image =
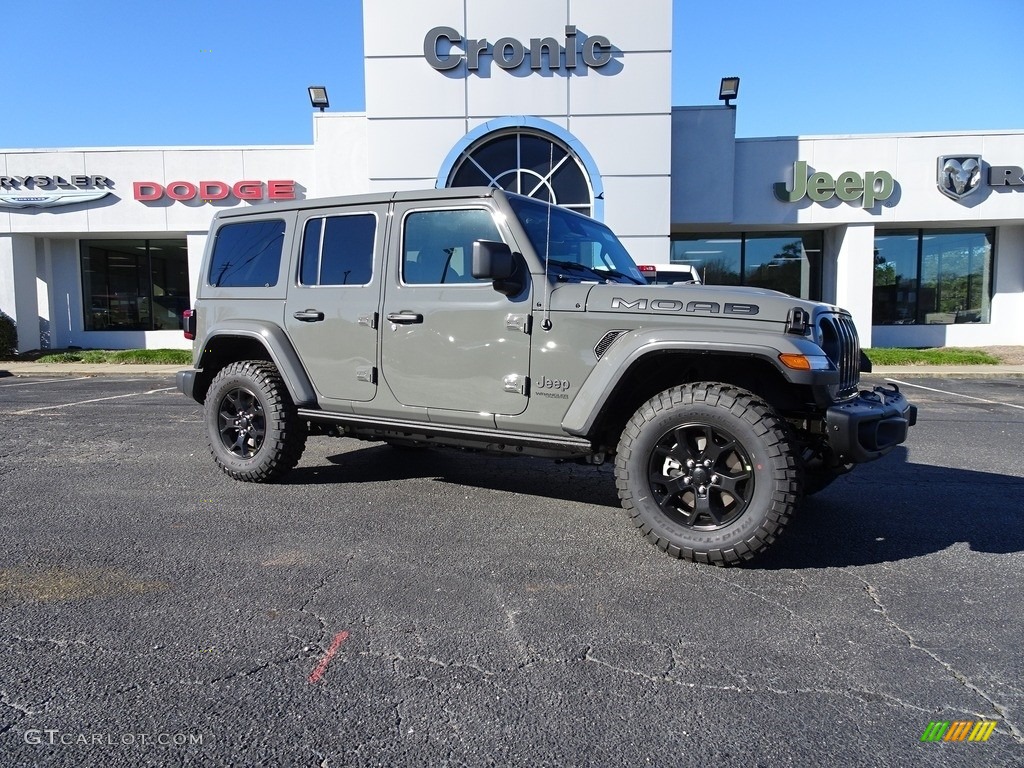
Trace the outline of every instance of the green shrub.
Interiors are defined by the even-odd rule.
[[[1001,363],[1000,359],[982,350],[949,347],[947,348],[913,349],[901,348],[879,348],[865,349],[864,351],[874,365],[993,365]]]
[[[39,357],[38,362],[45,363],[125,364],[159,364],[190,365],[192,361],[192,354],[190,350],[168,349],[136,349],[134,350],[79,350],[50,353]]]
[[[16,324],[14,320],[0,310],[0,360],[13,358],[16,354],[17,350],[17,337]]]
[[[42,355],[37,359],[37,362],[48,363],[67,363],[82,362],[82,355],[78,352],[63,352],[59,353],[53,353]]]

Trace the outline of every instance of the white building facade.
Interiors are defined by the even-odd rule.
[[[643,0],[626,6],[543,0],[501,5],[481,0],[440,0],[436,2],[364,1],[366,113],[315,113],[312,144],[300,146],[0,150],[0,309],[18,322],[19,350],[62,348],[183,347],[179,313],[191,305],[210,219],[222,207],[373,191],[490,184],[558,203],[604,220],[619,234],[639,264],[692,263],[708,282],[758,285],[844,305],[853,311],[865,346],[1024,345],[1024,132],[735,139],[735,107],[671,107],[671,0]]]

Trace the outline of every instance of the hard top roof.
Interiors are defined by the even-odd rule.
[[[219,211],[215,219],[221,219],[296,210],[306,210],[320,208],[369,205],[393,202],[404,202],[426,200],[488,198],[505,194],[503,190],[488,187],[479,186],[436,189],[411,190],[316,198],[268,203]]]

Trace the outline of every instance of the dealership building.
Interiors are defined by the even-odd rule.
[[[495,185],[592,214],[616,231],[639,264],[692,263],[706,282],[760,286],[838,304],[853,311],[863,346],[977,346],[1024,343],[1024,131],[735,138],[736,105],[680,106],[671,105],[671,0],[641,0],[628,4],[539,0],[500,5],[482,0],[363,0],[365,113],[313,112],[311,144],[294,146],[134,147],[0,150],[0,309],[18,322],[18,349],[183,347],[180,314],[193,303],[209,221],[218,210],[274,201],[428,187]]]

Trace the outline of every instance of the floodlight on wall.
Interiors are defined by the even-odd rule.
[[[314,108],[318,108],[322,112],[329,106],[329,102],[326,87],[322,86],[309,86],[308,91],[311,104]]]
[[[719,99],[725,102],[725,106],[730,106],[730,99],[737,99],[740,81],[740,77],[722,77],[719,94]]]

